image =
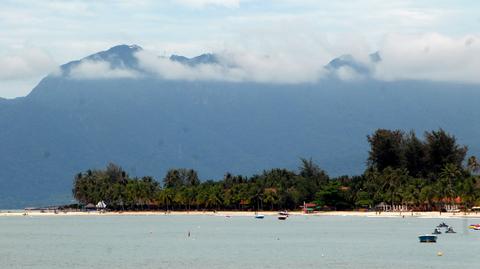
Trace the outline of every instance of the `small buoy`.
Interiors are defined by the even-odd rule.
[[[443,252],[439,252],[441,251],[437,252],[437,256],[443,256]]]

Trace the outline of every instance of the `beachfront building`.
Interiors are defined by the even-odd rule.
[[[304,202],[303,206],[299,206],[301,207],[304,214],[314,213],[317,208],[317,204],[313,203],[308,203]]]
[[[90,203],[86,205],[85,208],[86,211],[94,211],[96,210],[96,206],[92,203]]]
[[[437,198],[432,200],[432,204],[426,203],[424,206],[424,211],[430,211],[451,212],[460,212],[460,209],[463,208],[465,209],[465,205],[464,202],[460,196],[458,196],[454,198],[445,197],[440,199]]]
[[[245,209],[250,207],[250,201],[245,199],[241,199],[243,200],[240,200],[240,204],[239,202],[241,210],[245,210]]]
[[[452,212],[460,212],[460,207],[458,206],[461,206],[463,202],[461,197],[458,196],[454,198],[447,198],[447,197],[442,199],[441,202],[443,204],[443,208],[442,206],[441,211]]]
[[[381,212],[402,212],[409,211],[409,207],[406,205],[390,205],[384,202],[381,202],[375,207],[376,211]]]

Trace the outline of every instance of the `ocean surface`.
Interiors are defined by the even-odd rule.
[[[168,216],[61,216],[39,217],[0,217],[0,268],[28,268],[43,269],[70,268],[101,269],[200,268],[230,268],[234,269],[247,268],[331,268],[386,268],[390,269],[403,268],[480,268],[480,231],[467,230],[468,223],[480,223],[480,219],[374,218],[362,217],[294,216],[285,221],[280,221],[267,215],[264,220],[251,217],[190,216]],[[441,234],[436,244],[419,244],[418,234],[430,233],[442,220],[457,229],[457,234]],[[444,256],[438,256],[437,252],[442,252]]]

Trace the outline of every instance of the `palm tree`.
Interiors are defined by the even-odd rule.
[[[476,173],[480,172],[480,163],[476,157],[475,156],[471,156],[467,161],[467,166],[471,173]]]
[[[221,204],[221,200],[220,198],[216,192],[213,192],[209,194],[207,200],[205,201],[206,205],[206,207],[211,208],[219,208],[217,207]]]
[[[461,171],[457,165],[450,163],[445,165],[440,174],[440,181],[446,185],[442,187],[446,190],[444,191],[448,196],[449,197],[454,197],[455,193],[454,189],[455,183],[462,175]]]
[[[158,198],[161,204],[165,206],[166,206],[166,211],[169,211],[169,206],[171,203],[173,199],[174,195],[173,190],[169,188],[166,188],[158,192]]]
[[[393,206],[395,202],[401,201],[401,191],[402,187],[407,180],[408,174],[407,170],[401,169],[395,169],[388,167],[381,173],[380,177],[382,181],[382,188],[380,189],[386,196],[390,200],[390,204]]]
[[[475,177],[471,176],[458,183],[458,186],[457,186],[462,198],[462,202],[463,202],[465,206],[465,210],[470,207],[473,206],[478,196],[478,191],[475,187]]]
[[[279,198],[275,189],[267,189],[266,191],[265,189],[264,195],[263,202],[270,204],[270,209],[273,210],[275,205],[278,203]]]
[[[179,187],[184,184],[183,183],[182,179],[178,170],[176,169],[172,169],[168,170],[166,175],[164,179],[163,180],[163,186],[166,188],[172,188]]]
[[[437,196],[433,186],[431,185],[426,185],[422,187],[419,194],[419,199],[422,204],[423,205],[427,204],[427,210],[430,210],[434,199]]]
[[[442,203],[444,199],[447,199],[451,204],[456,196],[456,192],[455,189],[456,183],[461,176],[462,178],[462,173],[458,166],[451,163],[447,163],[440,173],[440,177],[438,183],[437,181],[437,186],[439,202]]]

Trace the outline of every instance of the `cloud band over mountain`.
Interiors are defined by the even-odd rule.
[[[148,75],[170,80],[203,80],[245,82],[278,83],[315,83],[326,77],[333,76],[343,80],[355,80],[368,78],[387,81],[402,80],[423,80],[480,83],[480,78],[477,74],[480,69],[480,44],[478,36],[466,36],[458,38],[452,38],[438,34],[427,34],[423,35],[390,35],[385,38],[376,55],[380,58],[375,61],[368,57],[369,50],[357,50],[356,54],[348,55],[348,59],[343,65],[328,69],[327,58],[334,59],[333,55],[328,55],[328,49],[319,44],[317,48],[313,47],[301,48],[297,51],[284,51],[280,49],[269,54],[261,54],[241,48],[232,48],[213,54],[214,60],[186,63],[176,60],[171,57],[159,56],[154,51],[146,50],[139,50],[132,53],[137,65],[133,67],[126,65],[114,66],[105,59],[91,59],[83,60],[70,71],[70,77],[76,79],[92,79],[139,78]],[[319,53],[311,55],[302,54],[303,51],[318,51]]]

